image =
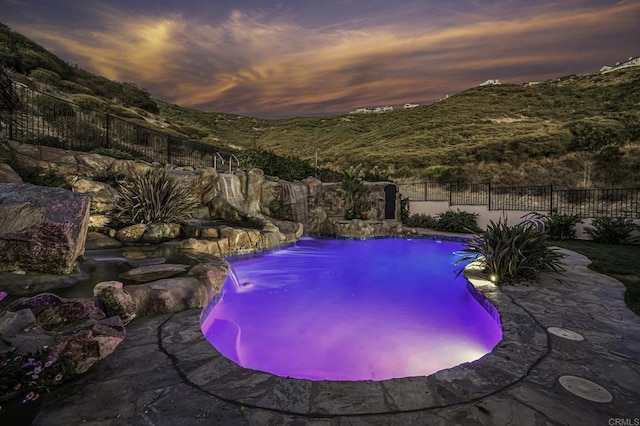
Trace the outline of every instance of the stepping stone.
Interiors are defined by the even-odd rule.
[[[140,283],[144,283],[178,275],[187,271],[190,267],[189,265],[175,264],[158,264],[152,265],[142,266],[121,274],[118,276],[121,278],[133,281]]]
[[[134,268],[143,267],[141,266],[157,265],[166,263],[167,259],[162,257],[155,257],[153,258],[149,258],[133,260],[130,260],[126,262],[128,265]]]

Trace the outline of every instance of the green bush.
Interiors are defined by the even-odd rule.
[[[130,153],[113,148],[99,148],[90,152],[92,153],[111,157],[116,159],[133,160],[134,156]]]
[[[192,195],[188,187],[180,184],[167,172],[163,169],[155,169],[148,173],[125,178],[119,182],[120,197],[116,205],[116,217],[122,224],[127,225],[137,223],[153,223],[182,222],[190,218],[191,213],[199,204],[198,200]]]
[[[469,233],[479,232],[480,230],[477,223],[478,214],[457,210],[456,211],[448,210],[448,211],[440,213],[436,216],[437,222],[436,230],[448,232]]]
[[[60,75],[53,71],[41,68],[36,68],[29,73],[29,76],[33,79],[39,81],[39,82],[56,86],[61,81]]]
[[[62,117],[75,117],[75,111],[73,107],[70,103],[58,98],[46,95],[40,95],[37,99],[38,110],[46,121],[53,122]]]
[[[306,161],[296,157],[290,156],[281,156],[269,151],[263,151],[256,148],[252,148],[241,152],[236,155],[245,169],[257,168],[260,169],[267,175],[272,176],[276,176],[284,180],[291,181],[300,180],[317,175],[318,179],[324,182],[335,182],[341,180],[341,175],[332,170],[321,168],[316,169]]]
[[[23,176],[21,176],[24,181],[35,185],[53,187],[59,187],[68,188],[69,186],[66,177],[60,174],[56,168],[46,169],[36,168],[32,169]]]
[[[75,94],[71,96],[71,100],[76,104],[82,107],[98,111],[108,111],[109,107],[109,103],[97,97],[85,94]]]
[[[634,243],[638,241],[638,238],[632,236],[633,231],[640,229],[633,221],[632,218],[620,217],[618,218],[597,218],[593,220],[590,227],[585,228],[585,230],[592,240],[598,243],[607,244],[615,244]]]
[[[483,266],[483,270],[490,275],[490,279],[498,284],[509,284],[518,281],[536,279],[539,273],[545,271],[561,271],[562,267],[560,262],[563,255],[549,247],[547,234],[538,229],[533,222],[528,221],[515,226],[510,226],[501,220],[496,223],[492,221],[481,235],[465,243],[467,247],[463,251],[467,254],[458,261],[458,263],[474,260],[479,260]]]
[[[549,236],[550,239],[555,240],[571,240],[576,239],[576,225],[582,221],[580,215],[565,214],[559,213],[555,210],[548,215],[538,214],[534,214],[533,217],[543,221],[545,225],[545,230]]]
[[[409,220],[410,216],[410,201],[409,197],[401,197],[400,202],[400,206],[401,222],[406,225],[408,224],[407,221]]]
[[[406,226],[432,229],[436,229],[438,222],[438,220],[430,215],[426,215],[421,213],[419,214],[415,214],[408,216],[406,220],[403,220],[403,222]]]

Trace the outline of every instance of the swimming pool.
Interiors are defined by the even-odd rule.
[[[416,239],[339,240],[303,238],[294,245],[275,252],[228,258],[238,279],[228,279],[202,324],[203,333],[218,351],[241,366],[282,376],[315,380],[384,380],[392,378],[427,375],[465,362],[476,360],[492,350],[502,337],[502,327],[478,302],[469,291],[467,281],[462,275],[456,277],[456,252],[464,247],[461,243]]]

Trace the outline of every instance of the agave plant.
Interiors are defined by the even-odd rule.
[[[155,169],[145,174],[126,178],[119,182],[120,197],[116,205],[116,216],[123,224],[143,223],[182,222],[188,219],[193,211],[199,204],[198,200],[192,195],[188,187],[181,185],[168,173],[163,169]]]
[[[474,260],[479,260],[482,264],[485,272],[489,274],[492,280],[499,284],[507,284],[522,280],[529,280],[536,279],[539,273],[545,271],[563,271],[561,261],[563,254],[549,247],[548,236],[538,225],[536,221],[526,221],[511,227],[500,219],[496,224],[492,220],[484,232],[466,243],[467,248],[462,250],[467,254],[460,259],[458,263]]]

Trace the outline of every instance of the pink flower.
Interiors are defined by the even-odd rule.
[[[8,295],[8,293],[3,291],[0,291],[0,301],[7,297]]]

